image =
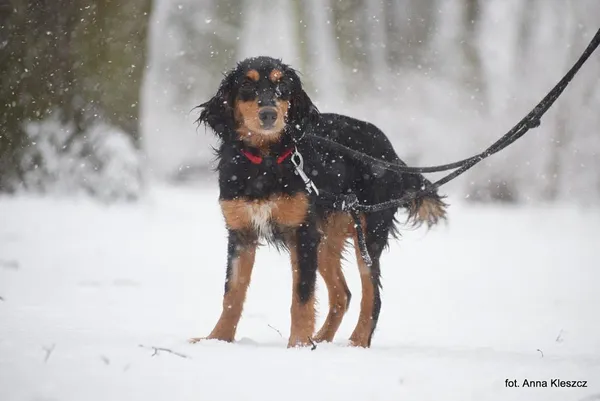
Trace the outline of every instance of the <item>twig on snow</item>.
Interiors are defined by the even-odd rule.
[[[280,337],[284,338],[283,337],[283,336],[281,332],[276,328],[272,326],[269,324],[268,323],[268,327],[272,329],[278,333]]]
[[[541,353],[542,359],[544,356],[544,354],[542,350],[538,348],[539,349],[535,349]]]
[[[186,355],[172,350],[167,348],[151,346],[147,346],[140,344],[139,347],[153,350],[154,351],[152,355],[151,356],[153,357],[160,354],[158,353],[161,352],[167,352],[182,358],[187,359],[191,359],[190,357]]]
[[[309,335],[308,339],[312,346],[311,349],[311,351],[314,351],[317,347],[316,343],[314,342],[310,336]]]
[[[46,364],[55,348],[56,344],[53,344],[49,347],[42,347],[42,348],[46,353],[44,360],[44,364],[45,362]]]
[[[563,330],[561,329],[558,335],[555,340],[555,342],[561,343],[562,341],[563,343],[563,340],[561,336],[563,332]]]

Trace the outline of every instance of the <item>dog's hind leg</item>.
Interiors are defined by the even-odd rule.
[[[229,342],[233,342],[238,324],[241,316],[246,295],[249,284],[254,263],[257,243],[255,239],[247,237],[237,231],[229,230],[228,248],[227,267],[224,298],[223,297],[222,312],[220,318],[209,336],[205,338],[193,338],[189,341],[194,343],[204,339],[215,339]]]
[[[350,338],[350,342],[353,346],[370,347],[373,334],[376,328],[381,308],[381,302],[380,291],[381,287],[380,278],[380,257],[388,241],[388,236],[390,229],[394,223],[393,217],[395,209],[369,215],[366,219],[366,225],[362,224],[365,231],[367,249],[372,260],[372,264],[370,267],[365,264],[361,255],[356,234],[354,236],[354,246],[361,279],[362,289],[362,296],[359,317],[357,324]]]
[[[324,281],[327,287],[329,302],[329,310],[325,321],[322,327],[315,336],[315,341],[320,342],[324,341],[331,342],[335,335],[349,306],[351,294],[348,288],[342,271],[341,260],[344,246],[347,235],[349,218],[344,214],[330,216],[323,228],[323,235],[318,255],[319,265],[318,270]]]

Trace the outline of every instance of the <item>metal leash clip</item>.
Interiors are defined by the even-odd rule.
[[[319,191],[314,183],[306,174],[303,169],[304,167],[304,163],[303,158],[296,146],[293,155],[292,153],[291,160],[295,169],[295,174],[300,176],[306,186],[306,190],[310,193],[314,190],[314,191],[319,196]]]

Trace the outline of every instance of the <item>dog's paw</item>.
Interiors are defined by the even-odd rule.
[[[225,336],[218,336],[210,335],[206,337],[195,337],[188,339],[188,343],[193,344],[195,344],[202,341],[211,340],[223,341],[224,342],[230,343],[234,342],[234,338],[233,337]]]
[[[334,336],[329,332],[325,330],[321,330],[313,337],[313,341],[316,343],[329,342],[327,343],[333,342],[333,338]]]
[[[289,339],[288,343],[287,348],[303,348],[310,347],[313,351],[316,347],[316,346],[315,342],[308,336],[304,337],[299,337],[291,336]]]
[[[189,338],[187,342],[191,344],[195,344],[203,340],[209,339],[206,337],[195,337],[193,338]]]
[[[361,348],[370,348],[369,339],[369,337],[365,335],[362,336],[353,334],[348,341],[348,345],[352,347]]]

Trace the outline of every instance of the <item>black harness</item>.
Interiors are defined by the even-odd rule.
[[[583,53],[574,65],[550,92],[520,121],[509,131],[493,144],[482,152],[466,159],[442,165],[426,167],[409,167],[404,164],[392,163],[373,157],[340,144],[332,140],[311,134],[303,135],[301,139],[306,139],[346,154],[363,163],[384,168],[395,173],[419,174],[456,170],[424,188],[409,192],[400,198],[370,205],[359,203],[357,196],[353,194],[336,194],[317,189],[313,182],[307,177],[302,168],[302,163],[294,163],[297,173],[304,181],[309,193],[314,190],[317,196],[317,202],[326,205],[332,209],[350,213],[356,226],[361,256],[367,265],[371,266],[372,262],[368,252],[360,218],[360,212],[375,212],[395,207],[402,207],[414,200],[436,191],[440,187],[461,175],[478,163],[510,145],[523,136],[531,129],[540,126],[541,119],[562,93],[583,65],[600,44],[600,28]],[[302,161],[302,157],[296,149],[292,157],[292,162],[296,158]]]

